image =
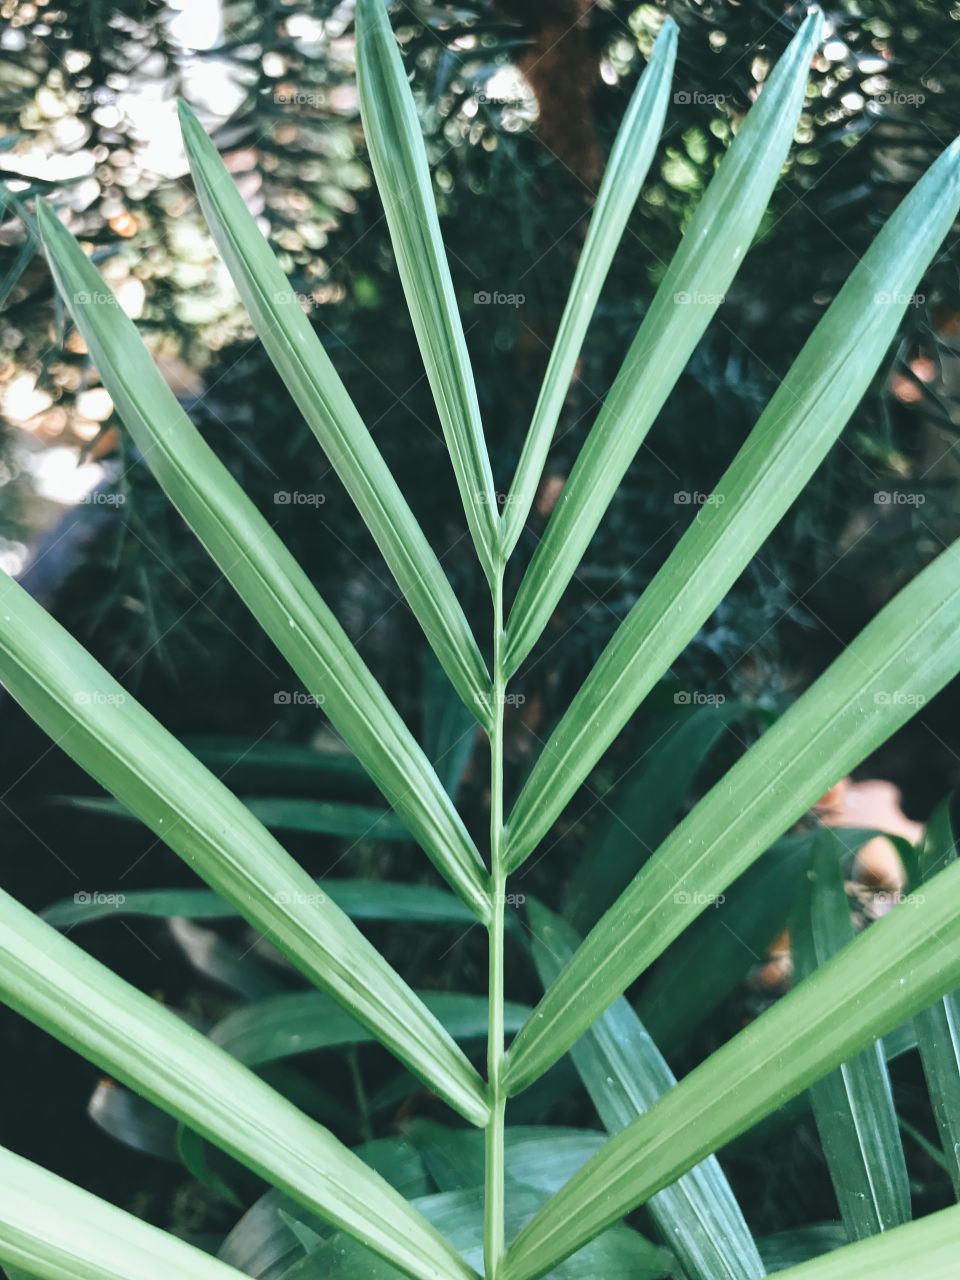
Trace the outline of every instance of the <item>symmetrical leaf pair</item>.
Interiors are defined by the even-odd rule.
[[[863,758],[960,669],[960,549],[949,548],[881,612],[849,649],[670,834],[581,944],[563,923],[533,908],[534,954],[548,991],[506,1052],[503,955],[506,875],[520,867],[627,720],[717,604],[824,457],[875,373],[914,289],[960,206],[960,144],[945,152],[894,214],[825,315],[706,505],[615,635],[543,750],[510,816],[503,815],[503,705],[507,684],[546,624],[631,461],[719,304],[756,232],[792,139],[820,29],[819,13],[808,17],[745,120],[672,261],[505,618],[503,571],[526,520],[577,356],[612,257],[655,151],[671,84],[677,30],[666,22],[615,146],[504,517],[499,515],[466,347],[442,246],[423,144],[399,53],[380,0],[358,0],[360,103],[401,277],[476,549],[494,601],[492,664],[488,666],[437,560],[209,140],[188,110],[182,112],[186,145],[205,216],[266,348],[365,520],[455,690],[490,736],[492,816],[488,867],[432,766],[310,582],[180,409],[139,338],[72,237],[42,204],[37,217],[56,280],[123,420],[159,481],[420,846],[491,937],[487,1081],[436,1017],[246,808],[11,580],[0,586],[0,680],[56,741],[314,982],[471,1124],[485,1129],[484,1266],[488,1280],[532,1280],[549,1273],[638,1204],[648,1204],[691,1277],[759,1277],[764,1267],[713,1152],[924,1008],[951,1032],[952,1064],[940,1038],[919,1036],[945,1136],[954,1132],[947,1097],[957,1052],[952,1005],[932,1006],[960,982],[960,868],[937,871],[928,891],[822,963],[787,997],[678,1084],[621,994],[640,973],[835,780]],[[0,898],[0,992],[6,1001],[399,1270],[420,1280],[454,1280],[475,1274],[457,1246],[371,1168],[227,1053],[120,980],[5,895]],[[0,1205],[0,1260],[40,1276],[152,1275],[144,1257],[199,1280],[231,1271],[6,1153],[1,1162],[17,1190]],[[569,1050],[611,1136],[506,1245],[521,1199],[506,1177],[505,1104]],[[956,1209],[797,1269],[796,1276],[891,1275],[919,1247],[929,1275],[946,1275]]]

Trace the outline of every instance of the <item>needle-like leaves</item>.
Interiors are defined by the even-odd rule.
[[[577,567],[624,474],[719,305],[756,232],[788,152],[803,103],[811,60],[820,38],[822,15],[817,11],[810,14],[771,74],[704,195],[676,252],[582,450],[522,582],[508,620],[506,668],[514,672],[538,638]]]
[[[677,26],[668,16],[655,43],[650,59],[625,115],[609,157],[567,301],[553,346],[534,414],[515,473],[503,518],[504,553],[508,556],[513,551],[530,510],[556,426],[595,307],[621,237],[653,159],[664,122],[676,54]]]
[[[142,994],[0,891],[0,999],[269,1180],[274,1185],[420,1280],[472,1280],[473,1274],[451,1247],[386,1183],[320,1125],[309,1119],[251,1072],[157,1002]]]
[[[651,1199],[646,1207],[666,1242],[676,1252],[685,1274],[693,1280],[757,1280],[766,1274],[752,1237],[718,1161],[712,1156]],[[600,1017],[572,1051],[574,1063],[607,1131],[619,1132],[677,1084],[673,1073],[626,1000],[621,997]],[[579,944],[577,934],[562,920],[534,901],[527,903],[534,959],[543,984],[551,982]]]
[[[501,1280],[534,1280],[608,1226],[820,1078],[960,983],[960,863],[935,876],[922,902],[915,894],[871,927],[695,1069],[634,1122],[612,1138],[521,1232],[508,1252]]]
[[[768,730],[678,826],[595,928],[547,993],[507,1053],[506,1084],[511,1094],[523,1090],[574,1043],[594,1019],[747,867],[841,777],[912,716],[923,699],[932,697],[960,668],[960,543],[954,543],[894,598],[801,698]]]
[[[38,202],[38,217],[53,274],[116,407],[155,476],[311,694],[321,701],[327,715],[442,874],[483,918],[483,864],[456,811],[419,746],[296,561],[186,417],[130,322],[72,237],[43,202]]]
[[[158,1275],[175,1276],[180,1280],[242,1280],[241,1273],[192,1245],[137,1218],[4,1148],[0,1148],[0,1185],[4,1186],[0,1203],[0,1260],[11,1275],[49,1280],[154,1280]]]
[[[960,204],[960,138],[934,164],[890,218],[817,327],[738,454],[670,556],[613,637],[551,737],[531,773],[509,819],[507,862],[513,870],[528,856],[647,693],[706,620],[813,473],[853,412],[890,344],[916,284],[952,224]]]
[[[0,580],[0,681],[52,738],[294,962],[301,971],[345,1006],[407,1065],[474,1123],[483,1123],[487,1107],[482,1081],[462,1053],[378,952],[238,800],[197,761],[19,586],[4,575]]]
[[[465,704],[485,723],[483,696],[489,688],[489,678],[482,657],[447,578],[293,291],[215,148],[190,108],[180,103],[180,118],[187,153],[206,221],[267,352],[284,379],[285,385],[347,488],[438,657]]]
[[[476,549],[486,573],[492,582],[500,556],[500,520],[471,366],[440,232],[431,179],[417,112],[397,43],[382,0],[359,0],[356,12],[357,44],[357,79],[364,130],[371,163],[383,203],[397,265]]]
[[[960,1198],[960,992],[951,991],[941,1000],[916,1015],[914,1022],[918,1046],[948,1171],[953,1182],[955,1194]],[[927,825],[919,850],[919,866],[922,886],[939,871],[957,860],[956,844],[953,833],[948,802],[943,802]]]
[[[882,1232],[911,1220],[910,1187],[882,1042],[877,1041],[810,1087],[810,1097],[821,1142],[848,1237],[853,1241]],[[840,865],[846,848],[828,827],[814,843],[808,873],[797,909],[792,937],[795,969],[801,980],[854,939],[854,931]]]

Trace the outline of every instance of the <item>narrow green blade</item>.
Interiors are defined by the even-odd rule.
[[[719,603],[822,460],[858,403],[894,336],[910,295],[956,216],[960,198],[960,138],[933,165],[891,217],[824,316],[712,495],[717,501],[703,506],[666,562],[617,631],[548,742],[529,777],[509,819],[508,866],[515,869],[538,843],[629,717]]]
[[[910,1186],[882,1043],[878,1041],[812,1085],[809,1092],[819,1135],[848,1237],[853,1241],[877,1234],[911,1220]],[[794,921],[793,947],[797,976],[802,980],[855,938],[840,865],[846,849],[831,830],[826,828],[814,844],[807,876]]]
[[[0,576],[0,681],[59,746],[118,799],[271,941],[309,978],[345,1006],[423,1080],[472,1121],[483,1124],[488,1109],[483,1083],[464,1055],[371,944],[249,812],[246,808],[151,716],[15,582]]]
[[[303,1053],[373,1041],[374,1037],[344,1010],[339,1009],[324,995],[314,992],[299,992],[272,997],[246,1005],[221,1020],[210,1032],[211,1039],[245,1064],[252,1066]],[[486,1036],[488,1023],[488,1002],[485,996],[454,992],[419,992],[419,998],[455,1041],[482,1039]],[[508,1033],[517,1031],[530,1012],[528,1007],[507,1002],[504,1009],[505,1029]]]
[[[920,1271],[924,1280],[953,1280],[960,1268],[960,1208],[952,1207],[930,1215],[921,1220],[895,1229],[889,1233],[850,1245],[777,1273],[779,1280],[864,1280],[901,1280]]]
[[[47,1280],[142,1280],[149,1276],[164,1275],[184,1280],[241,1280],[242,1273],[188,1243],[145,1222],[4,1148],[0,1148],[0,1182],[5,1190],[0,1203],[0,1260],[10,1275],[25,1275]]]
[[[903,724],[960,669],[960,544],[949,547],[893,599],[800,699],[769,729],[679,825],[599,923],[547,993],[508,1052],[505,1083],[512,1095],[533,1081],[578,1039],[597,1016],[775,840],[836,782]]]
[[[42,201],[38,202],[39,220],[57,286],[67,302],[104,383],[128,429],[160,483],[252,612],[367,770],[432,861],[481,918],[486,917],[483,862],[425,756],[338,623],[285,546],[191,424],[161,376],[135,329],[72,237]]]
[[[0,891],[0,996],[7,1004],[246,1165],[300,1203],[358,1239],[411,1276],[471,1280],[474,1273],[406,1201],[325,1129],[304,1115],[250,1071],[158,1003],[134,988]]]
[[[619,784],[604,801],[607,814],[602,828],[571,876],[566,898],[565,913],[577,929],[584,931],[591,928],[622,892],[676,824],[677,813],[701,765],[720,740],[728,723],[747,712],[745,704],[731,702],[721,707],[705,706],[670,724],[644,752],[627,779]]]
[[[652,1197],[646,1206],[667,1245],[675,1252],[690,1280],[760,1280],[766,1273],[755,1244],[727,1180],[715,1156],[711,1156],[673,1184]],[[612,1133],[621,1130],[677,1084],[674,1075],[625,998],[620,998],[603,1014],[572,1050],[573,1061],[606,1129]],[[532,900],[527,904],[535,963],[544,986],[550,984],[581,941],[569,925]]]
[[[935,1004],[917,1014],[914,1020],[917,1042],[946,1163],[956,1194],[960,1199],[960,992],[952,991]],[[921,884],[925,884],[939,871],[957,860],[957,850],[950,817],[949,802],[944,802],[936,811],[927,826],[919,848]]]
[[[353,920],[472,925],[474,917],[459,899],[445,890],[428,885],[415,885],[384,881],[324,879],[312,881],[315,893],[324,895]],[[214,891],[194,889],[163,889],[125,892],[80,893],[50,905],[40,914],[58,929],[126,916],[197,919],[229,919],[238,916],[237,910]]]
[[[552,350],[529,432],[525,440],[504,511],[504,552],[509,556],[517,542],[529,512],[591,318],[617,248],[656,151],[664,123],[676,55],[677,25],[667,17],[652,51],[649,62],[634,93],[611,150],[575,275]]]
[[[523,1230],[509,1249],[501,1280],[535,1280],[625,1214],[835,1068],[960,984],[960,863],[936,875],[922,901],[914,894],[868,929],[690,1073],[640,1117],[611,1139]]]
[[[442,240],[419,119],[402,59],[382,0],[360,0],[356,7],[357,79],[365,137],[411,317],[449,451],[471,533],[484,570],[492,582],[500,555],[500,523],[493,480],[481,423],[474,380]]]
[[[460,697],[483,724],[487,722],[483,697],[491,682],[475,640],[444,572],[267,243],[237,190],[216,149],[189,107],[179,104],[184,141],[204,215],[255,328],[292,397],[341,478]]]
[[[409,841],[409,832],[390,812],[368,806],[293,798],[240,796],[245,807],[268,829],[344,837],[352,840]],[[131,819],[135,817],[115,800],[109,798],[82,796],[57,797],[58,802],[77,809],[108,816]]]
[[[779,62],[747,116],[694,215],[579,456],[523,580],[508,619],[506,664],[509,673],[518,667],[544,629],[631,462],[720,303],[755,234],[788,153],[803,102],[811,61],[820,39],[822,14],[811,12]]]

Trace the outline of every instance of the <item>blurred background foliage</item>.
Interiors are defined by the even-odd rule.
[[[442,763],[476,832],[486,825],[486,750],[445,689],[374,545],[261,350],[202,223],[179,138],[174,101],[181,95],[200,113],[441,558],[479,635],[489,634],[490,601],[474,558],[398,279],[359,124],[350,0],[15,3],[0,6],[0,559],[175,732],[196,736],[243,794],[370,796],[350,773],[337,742],[158,488],[131,444],[54,291],[32,229],[32,197],[46,195],[92,254],[196,424],[293,549],[402,711]],[[734,130],[802,17],[802,5],[719,0],[412,3],[390,7],[418,100],[498,488],[507,491],[611,143],[665,12],[682,28],[674,96],[657,159],[612,269],[571,389],[531,520],[511,568],[515,585],[673,250]],[[630,471],[556,616],[519,676],[507,743],[519,777],[615,627],[674,545],[866,245],[914,180],[960,129],[960,7],[929,0],[849,0],[826,7],[829,36],[811,71],[809,99],[783,179],[735,284]],[[960,421],[960,260],[952,237],[924,282],[886,367],[815,479],[616,746],[557,831],[550,857],[525,882],[551,902],[594,842],[617,844],[618,781],[694,711],[674,694],[747,700],[748,713],[725,717],[703,770],[689,772],[666,825],[916,570],[959,533],[956,445]],[[50,805],[57,792],[90,794],[90,785],[4,700],[3,811],[10,889],[35,907],[86,886],[187,884],[187,872],[164,850],[99,812]],[[907,812],[921,820],[958,777],[957,691],[952,687],[864,768],[905,787]],[[89,933],[96,953],[166,999],[211,1019],[221,1010],[196,984],[198,946],[154,923]],[[17,1020],[12,1036],[26,1055],[20,1084],[57,1118],[31,1155],[105,1193],[117,1187],[118,1154],[80,1169],[61,1139],[90,1080],[48,1088],[70,1056],[52,1045],[42,1051],[49,1070],[30,1080],[42,1038]],[[790,1142],[791,1176],[775,1187],[754,1153],[736,1170],[770,1231],[832,1208],[803,1175],[817,1157],[802,1130]],[[483,989],[483,938],[417,940],[383,926],[377,939],[395,962],[464,990]],[[349,844],[349,875],[420,879],[422,859],[406,845],[368,839]],[[318,877],[345,858],[344,841],[300,831],[289,844]],[[183,1186],[181,1170],[151,1183],[138,1209],[164,1222]],[[329,1086],[355,1119],[356,1065],[344,1059]],[[743,991],[718,1022],[724,1034],[753,1008]],[[322,760],[321,779],[282,751],[303,744]],[[584,1120],[562,1080],[555,1103],[568,1123]],[[695,1062],[722,1033],[715,1029],[683,1050]],[[534,996],[532,969],[517,963]]]

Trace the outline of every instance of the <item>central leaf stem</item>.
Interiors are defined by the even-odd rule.
[[[489,989],[488,1078],[491,1114],[486,1130],[485,1155],[484,1255],[486,1280],[496,1280],[505,1247],[504,1228],[505,1207],[504,1192],[504,1132],[506,1096],[500,1084],[504,1057],[504,923],[506,875],[503,864],[503,725],[506,681],[503,617],[503,564],[498,564],[493,588],[494,616],[494,643],[490,745],[491,749],[490,824],[491,873],[490,884],[492,914],[489,929]]]

